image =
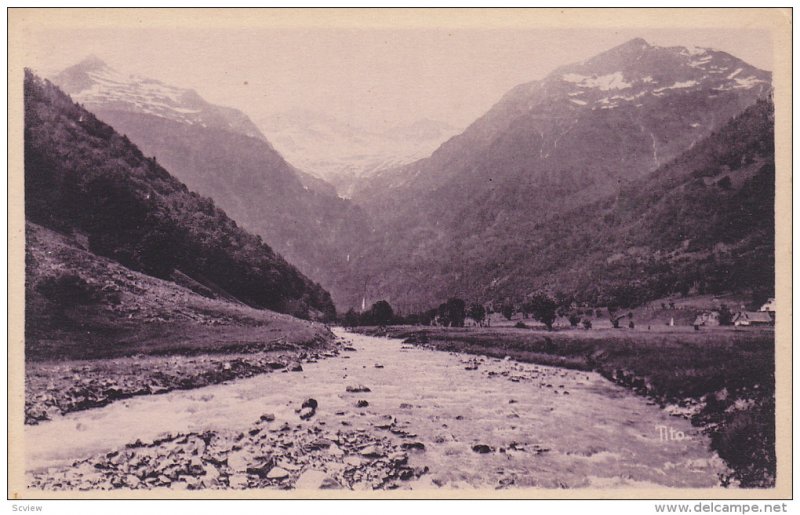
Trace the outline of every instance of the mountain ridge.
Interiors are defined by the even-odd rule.
[[[541,233],[525,234],[533,222],[547,223],[617,193],[628,184],[649,176],[705,139],[756,102],[771,95],[770,75],[720,51],[679,47],[655,47],[636,39],[579,63],[561,66],[542,79],[513,87],[500,101],[459,135],[451,138],[426,159],[376,175],[352,196],[371,216],[377,230],[355,259],[353,284],[368,284],[368,298],[384,298],[403,308],[415,309],[447,300],[448,292],[474,298],[486,287],[486,295],[502,294],[493,286],[499,279],[493,270],[520,269],[528,255],[537,255]],[[353,293],[349,305],[357,305],[364,291]],[[428,284],[424,293],[415,293],[414,284]],[[520,228],[515,235],[508,227]]]
[[[127,137],[120,135],[52,84],[25,71],[25,170],[26,220],[52,230],[80,236],[91,253],[113,260],[128,268],[162,279],[185,283],[206,296],[227,298],[258,308],[289,313],[307,318],[334,318],[335,308],[328,292],[302,274],[258,237],[243,230],[209,199],[194,193],[151,158],[147,158]]]
[[[445,122],[423,118],[407,124],[370,129],[342,121],[334,116],[304,109],[292,109],[287,111],[278,112],[258,120],[258,124],[283,155],[301,169],[334,185],[340,196],[349,198],[359,181],[383,170],[402,165],[427,156],[441,143],[458,132],[456,128]]]
[[[124,74],[113,69],[97,56],[91,56],[53,76],[53,82],[69,93],[75,101],[85,105],[91,110],[93,106],[102,106],[107,109],[144,113],[189,124],[215,128],[237,133],[267,142],[266,138],[246,115],[233,108],[218,106],[206,102],[195,90],[170,86],[160,81],[132,74]]]
[[[368,232],[364,215],[358,207],[340,198],[328,184],[295,168],[280,155],[244,113],[191,99],[196,93],[137,76],[116,78],[119,74],[107,66],[90,60],[87,66],[76,65],[54,78],[54,82],[64,81],[68,85],[78,77],[89,78],[94,85],[88,88],[82,83],[78,92],[67,91],[100,118],[128,136],[147,155],[154,156],[191,189],[211,198],[244,227],[257,234],[306,274],[331,291],[338,291],[339,269],[346,264],[347,251],[362,234]],[[200,112],[187,114],[173,109],[187,109],[193,106]],[[101,66],[100,80],[91,68]],[[188,94],[193,104],[181,104]]]

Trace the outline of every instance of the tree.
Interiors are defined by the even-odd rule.
[[[609,319],[612,324],[613,328],[619,328],[619,322],[624,316],[617,314],[618,310],[617,306],[608,306],[608,313]]]
[[[420,322],[424,325],[430,326],[436,318],[438,312],[436,307],[425,312],[421,315]]]
[[[358,314],[351,307],[346,313],[343,318],[343,322],[346,327],[354,327],[359,325],[359,319]]]
[[[508,320],[511,320],[515,312],[514,307],[512,304],[508,303],[504,303],[501,308],[501,312],[504,317]]]
[[[449,327],[451,323],[448,314],[447,303],[441,303],[437,309],[437,313],[438,323],[445,327]]]
[[[404,317],[404,323],[410,325],[419,325],[420,323],[421,315],[416,313],[412,313]]]
[[[588,319],[584,318],[582,321],[582,326],[583,324],[584,329],[588,330],[592,328],[592,322]]]
[[[390,304],[384,300],[380,300],[372,305],[368,313],[372,323],[376,325],[388,325],[392,323],[394,319],[394,313]]]
[[[452,327],[463,327],[466,315],[465,310],[465,303],[462,299],[456,298],[450,298],[445,305],[446,307],[447,317]]]
[[[581,317],[576,313],[571,313],[568,318],[568,319],[570,323],[571,327],[577,327],[581,320]]]
[[[719,311],[719,321],[720,325],[725,326],[729,326],[733,324],[733,314],[729,307],[726,304],[722,304]]]
[[[552,325],[556,318],[559,303],[556,298],[545,292],[536,292],[531,297],[528,303],[530,311],[535,319],[545,324],[548,330],[552,330]]]
[[[478,303],[472,303],[467,314],[479,324],[483,324],[482,323],[486,316],[486,312],[484,306]]]

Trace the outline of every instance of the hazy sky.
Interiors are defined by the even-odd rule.
[[[463,127],[488,110],[507,90],[520,83],[539,79],[558,66],[585,59],[635,37],[644,37],[650,44],[710,47],[728,52],[760,68],[773,70],[769,33],[753,30],[539,30],[337,29],[93,29],[57,30],[28,33],[24,54],[27,65],[47,76],[94,54],[118,70],[148,76],[174,85],[192,88],[211,103],[239,108],[256,120],[268,114],[298,107],[331,114],[345,121],[377,128],[382,124],[393,126],[424,118],[443,120]]]

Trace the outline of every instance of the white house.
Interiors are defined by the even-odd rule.
[[[763,304],[759,310],[759,311],[764,312],[775,312],[776,310],[776,303],[775,298],[769,298],[764,305]]]

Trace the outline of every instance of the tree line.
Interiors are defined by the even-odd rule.
[[[553,330],[554,324],[559,317],[564,318],[574,328],[592,329],[592,318],[607,317],[615,329],[625,326],[634,328],[633,314],[628,305],[611,304],[603,308],[579,307],[572,296],[540,290],[526,296],[523,301],[516,303],[508,301],[502,303],[496,312],[493,303],[484,304],[477,302],[467,303],[462,299],[453,297],[442,303],[438,307],[419,312],[404,315],[395,311],[387,300],[381,300],[375,303],[367,310],[360,313],[351,308],[338,321],[346,327],[365,326],[416,325],[454,327],[464,327],[468,319],[478,326],[490,325],[489,316],[497,312],[509,321],[517,314],[522,314],[523,319],[531,318],[545,325],[548,330]],[[518,326],[525,327],[524,322],[518,322]]]

